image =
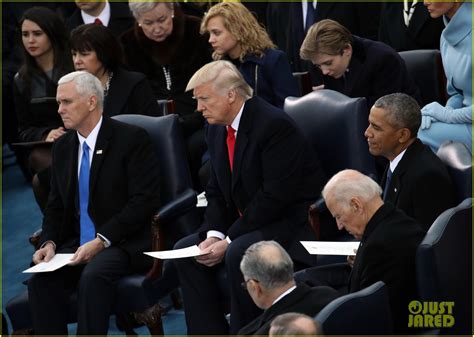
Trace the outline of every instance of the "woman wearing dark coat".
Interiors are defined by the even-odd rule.
[[[343,26],[332,20],[327,19],[319,22],[311,27],[301,47],[300,52],[302,59],[311,61],[317,68],[313,67],[311,74],[314,85],[324,85],[324,89],[331,89],[342,93],[350,97],[366,97],[368,108],[371,108],[377,99],[388,94],[400,92],[410,95],[421,104],[421,97],[418,89],[408,72],[404,62],[395,50],[383,43],[354,36]]]
[[[286,96],[300,96],[296,81],[293,77],[286,54],[276,47],[265,30],[258,22],[254,15],[241,3],[229,2],[216,4],[206,13],[201,26],[201,32],[210,34],[209,42],[214,49],[213,58],[217,60],[222,59],[227,59],[234,63],[242,74],[247,83],[254,89],[254,95],[261,97],[269,103],[282,109]]]
[[[93,24],[86,24],[75,28],[71,33],[71,37],[70,41],[74,65],[75,70],[84,70],[96,76],[101,82],[104,87],[104,109],[103,114],[109,117],[122,114],[139,114],[144,115],[157,116],[161,114],[157,103],[150,85],[144,74],[125,70],[121,65],[122,55],[123,55],[121,45],[111,30],[105,26]]]
[[[211,60],[210,49],[205,37],[199,35],[200,19],[183,14],[179,6],[170,2],[130,2],[129,6],[137,22],[134,27],[123,34],[121,40],[125,53],[125,64],[131,70],[140,72],[146,75],[151,85],[156,99],[174,101],[174,110],[180,117],[185,135],[189,135],[203,127],[203,120],[199,113],[195,113],[196,105],[191,92],[185,92],[186,85],[191,77],[198,69]]]

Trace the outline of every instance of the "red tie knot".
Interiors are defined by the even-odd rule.
[[[94,24],[99,25],[103,25],[102,21],[98,18],[97,17],[94,21]]]

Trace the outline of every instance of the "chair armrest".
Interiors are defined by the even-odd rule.
[[[165,246],[165,239],[163,233],[163,226],[170,222],[176,218],[185,214],[196,207],[197,199],[197,193],[191,189],[187,189],[173,200],[160,208],[157,213],[153,216],[152,223],[152,251],[158,251],[163,250]],[[162,275],[163,265],[163,261],[160,259],[155,259],[152,267],[148,272],[146,276],[146,282],[157,280]]]
[[[160,208],[153,218],[153,225],[158,223],[161,225],[165,224],[170,221],[186,213],[195,207],[197,202],[197,192],[191,189],[187,189],[173,200]]]

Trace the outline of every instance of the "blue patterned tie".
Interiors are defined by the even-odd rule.
[[[90,217],[88,212],[89,190],[89,167],[90,163],[89,158],[89,147],[84,140],[83,146],[81,163],[79,175],[79,191],[80,213],[80,246],[94,239],[95,237],[95,227]]]
[[[390,168],[389,169],[388,167],[386,180],[383,192],[383,200],[385,201],[389,188],[391,181],[392,176],[392,172]]]

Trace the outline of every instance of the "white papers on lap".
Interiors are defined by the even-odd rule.
[[[301,243],[308,252],[313,255],[355,255],[354,249],[358,249],[360,242],[340,242],[318,241],[300,241]]]
[[[23,271],[23,273],[30,273],[49,272],[54,271],[68,264],[71,260],[74,254],[55,254],[53,258],[48,262],[42,262],[28,269]]]
[[[164,259],[174,259],[192,257],[209,254],[211,252],[204,250],[202,250],[196,245],[180,249],[164,251],[144,252],[144,254],[148,255],[155,258]]]

